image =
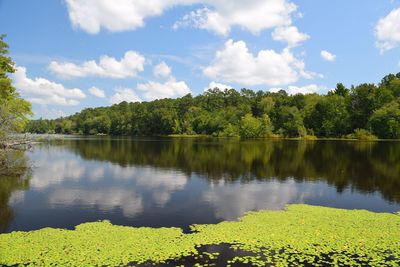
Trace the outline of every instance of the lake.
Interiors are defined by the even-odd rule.
[[[286,204],[299,203],[351,209],[364,209],[380,212],[400,212],[400,142],[383,142],[260,140],[246,141],[204,138],[140,138],[76,137],[71,136],[38,144],[24,154],[19,151],[17,156],[32,166],[31,171],[18,177],[5,177],[0,180],[0,232],[9,232],[19,230],[31,230],[49,227],[73,229],[78,224],[106,219],[117,225],[163,227],[177,226],[187,230],[189,225],[215,223],[226,220],[235,220],[248,211],[268,209],[283,209]]]

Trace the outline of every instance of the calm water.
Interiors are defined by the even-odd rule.
[[[106,138],[71,138],[39,144],[27,153],[18,155],[23,160],[28,160],[33,167],[31,172],[19,177],[0,178],[0,231],[29,230],[50,227],[72,228],[80,223],[106,219],[115,224],[134,226],[175,226],[187,229],[190,224],[216,223],[225,220],[235,220],[247,211],[266,209],[281,209],[288,203],[302,203],[352,209],[365,209],[382,212],[400,211],[400,142],[383,142],[371,143],[336,141],[305,142],[301,141],[248,141],[199,139],[115,139]]]

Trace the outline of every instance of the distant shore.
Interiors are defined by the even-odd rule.
[[[145,136],[114,135],[100,134],[93,135],[71,134],[35,134],[27,133],[23,135],[35,140],[40,139],[47,139],[44,137],[48,137],[52,139],[56,139],[62,137],[111,137],[116,138],[120,137],[127,138],[186,138],[190,139],[203,138],[219,140],[237,140],[248,141],[255,140],[259,141],[263,140],[268,141],[287,140],[300,141],[350,141],[373,142],[392,141],[399,142],[400,139],[381,139],[377,138],[365,139],[350,138],[344,137],[329,138],[321,137],[310,136],[302,137],[287,137],[275,136],[269,137],[251,138],[245,139],[238,136],[230,137],[223,137],[201,134],[190,135],[184,134],[159,135]]]

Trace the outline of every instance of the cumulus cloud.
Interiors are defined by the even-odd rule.
[[[380,19],[377,24],[375,28],[375,35],[377,40],[375,45],[380,49],[381,53],[383,53],[400,45],[400,7],[391,11],[387,16]]]
[[[164,61],[155,66],[153,70],[153,74],[158,77],[168,77],[171,73],[171,69]]]
[[[141,102],[142,100],[138,97],[134,91],[134,90],[127,88],[121,88],[119,89],[115,89],[116,93],[111,97],[110,102],[112,104],[118,104],[125,101],[128,102]]]
[[[90,93],[95,96],[99,98],[105,98],[105,94],[104,90],[102,90],[96,87],[91,87],[89,90]]]
[[[98,63],[94,60],[86,61],[80,64],[77,64],[69,62],[60,62],[52,61],[48,67],[49,70],[61,78],[78,78],[91,76],[104,77],[118,79],[130,77],[135,77],[137,73],[144,70],[145,57],[134,51],[127,51],[124,56],[124,57],[119,60],[105,55],[101,57]]]
[[[336,55],[333,54],[325,50],[322,50],[320,53],[321,56],[324,60],[333,62],[334,61],[336,60]]]
[[[146,100],[150,100],[168,98],[174,98],[183,96],[192,92],[184,81],[177,81],[175,77],[171,76],[163,83],[152,81],[138,84],[137,89],[143,92],[143,96]]]
[[[248,49],[246,43],[242,41],[235,42],[230,40],[225,43],[224,49],[216,52],[215,58],[211,65],[205,68],[202,72],[209,78],[226,82],[233,82],[249,86],[260,85],[277,86],[289,84],[295,82],[302,77],[308,79],[314,78],[315,74],[305,70],[305,63],[294,56],[288,48],[279,53],[273,50],[260,50],[257,55],[253,55]]]
[[[212,31],[218,34],[223,35],[227,35],[230,30],[230,26],[227,20],[226,22],[223,17],[217,12],[215,12],[207,8],[202,8],[185,15],[182,19],[174,24],[172,28],[176,30],[180,28],[191,27]]]
[[[71,106],[78,105],[82,99],[84,99],[86,96],[80,89],[76,88],[70,89],[66,88],[61,84],[53,82],[43,78],[36,78],[32,79],[27,76],[27,71],[25,67],[17,67],[16,71],[13,75],[14,84],[17,89],[23,93],[23,95],[27,97],[27,99],[33,103],[38,104],[45,105],[49,104],[65,106]]]
[[[109,31],[120,31],[133,30],[144,25],[144,20],[149,17],[161,15],[164,11],[178,5],[204,5],[205,7],[193,11],[186,15],[178,22],[173,27],[178,28],[184,26],[191,26],[208,30],[225,35],[229,32],[232,26],[238,26],[253,33],[257,33],[265,29],[277,27],[291,24],[291,14],[298,8],[294,4],[286,0],[260,0],[242,1],[220,0],[154,0],[150,1],[144,0],[119,0],[111,2],[107,0],[66,0],[70,19],[74,27],[80,28],[89,33],[93,34],[97,33],[103,28]]]
[[[207,7],[195,10],[184,16],[181,20],[174,24],[173,28],[186,27],[190,26],[196,28],[205,29],[223,35],[227,35],[233,26],[238,26],[255,34],[261,32],[262,30],[291,24],[291,14],[297,9],[296,5],[285,0],[263,0],[241,1],[220,0],[216,1],[197,1],[208,6]]]
[[[162,0],[151,1],[141,0],[118,0],[114,1],[102,0],[66,0],[70,19],[74,27],[80,28],[89,33],[94,34],[99,32],[103,28],[110,31],[120,31],[133,30],[144,25],[144,19],[150,16],[161,15],[163,11],[167,6],[168,1]]]
[[[211,82],[210,82],[208,86],[204,88],[204,91],[206,91],[210,89],[214,89],[217,88],[221,90],[230,89],[234,88],[233,87],[225,84],[219,83],[213,81]]]
[[[282,90],[286,91],[289,95],[302,94],[311,94],[319,92],[319,91],[327,89],[327,87],[314,84],[309,84],[311,85],[299,86],[288,86],[287,89],[281,88],[272,88],[268,91],[273,92],[277,92],[281,90]]]
[[[310,36],[304,33],[299,32],[297,27],[293,26],[288,26],[290,27],[279,27],[275,29],[272,33],[272,38],[277,41],[285,42],[287,43],[289,47],[294,47],[307,40],[311,37]]]
[[[161,63],[155,66],[153,71],[154,76],[158,77],[162,77],[165,79],[162,81],[149,81],[142,83],[138,83],[135,90],[130,88],[116,89],[116,93],[112,97],[110,101],[113,105],[124,101],[131,102],[142,101],[141,99],[147,100],[151,101],[151,100],[167,98],[174,98],[183,96],[187,94],[191,93],[191,91],[187,84],[183,81],[177,81],[175,77],[171,74],[171,69],[165,62],[161,62]],[[140,97],[136,94],[139,93]]]

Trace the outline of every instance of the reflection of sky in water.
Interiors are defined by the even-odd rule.
[[[359,208],[380,211],[400,211],[400,205],[391,204],[382,199],[379,193],[369,194],[360,194],[348,189],[339,194],[334,187],[329,186],[324,182],[295,182],[292,178],[282,182],[271,180],[263,182],[258,181],[240,182],[209,181],[199,175],[188,175],[175,170],[136,166],[123,167],[104,161],[85,160],[63,148],[50,146],[46,148],[36,148],[30,155],[35,164],[29,190],[23,191],[14,191],[10,197],[9,204],[14,211],[14,218],[6,231],[35,229],[48,226],[70,228],[82,222],[108,219],[117,224],[148,226],[178,226],[183,227],[196,223],[213,223],[223,220],[235,220],[247,211],[267,209],[282,209],[287,203],[305,203],[346,208]]]
[[[92,161],[86,161],[66,151],[55,151],[50,153],[37,150],[31,158],[35,158],[35,170],[30,183],[31,190],[42,192],[48,197],[48,204],[51,206],[60,205],[58,206],[81,205],[87,207],[95,207],[101,210],[106,211],[116,208],[121,208],[125,216],[132,216],[143,211],[142,197],[141,192],[151,191],[151,200],[155,205],[164,206],[169,200],[171,195],[174,191],[184,189],[187,180],[187,176],[180,172],[161,170],[143,167],[123,167],[108,163]]]
[[[212,186],[208,191],[204,192],[203,199],[210,203],[210,204],[214,209],[217,217],[226,220],[234,220],[243,215],[246,211],[268,209],[282,209],[287,203],[304,203],[304,200],[310,197],[315,197],[318,195],[317,184],[310,184],[305,187],[291,180],[284,183],[275,182],[263,183],[252,182],[245,184],[236,183],[231,185],[222,183]]]

